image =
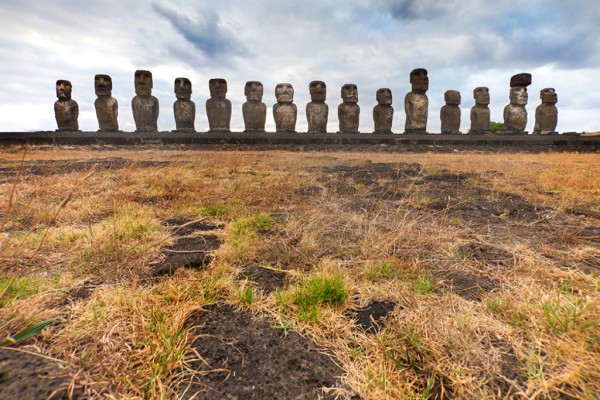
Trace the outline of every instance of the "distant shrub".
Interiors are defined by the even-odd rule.
[[[500,133],[504,131],[504,123],[491,121],[489,127],[489,129],[492,134],[496,134]]]

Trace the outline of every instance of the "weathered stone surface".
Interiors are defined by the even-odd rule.
[[[173,106],[177,132],[195,132],[195,116],[196,112],[195,103],[191,101],[192,87],[192,83],[188,78],[182,77],[177,77],[174,82],[174,92],[177,99],[174,103]]]
[[[293,102],[294,90],[292,85],[288,83],[278,83],[275,89],[275,94],[277,102],[273,107],[273,114],[277,132],[296,132],[297,108]]]
[[[327,129],[328,115],[328,106],[325,102],[326,98],[326,84],[321,81],[312,81],[309,85],[309,89],[311,97],[311,101],[306,106],[306,113],[308,125],[308,133],[326,133]]]
[[[447,90],[444,95],[446,104],[440,109],[441,127],[441,134],[460,134],[461,112],[459,105],[461,104],[461,95],[459,91],[453,90]]]
[[[470,127],[469,134],[485,134],[490,133],[489,129],[490,121],[490,112],[489,105],[490,101],[489,90],[487,87],[478,87],[474,89],[473,94],[476,105],[471,108],[470,119],[471,123]]]
[[[540,91],[540,96],[542,103],[536,108],[535,117],[534,134],[557,134],[556,129],[558,117],[558,111],[556,105],[557,101],[557,95],[554,88],[545,88]]]
[[[157,123],[159,112],[159,102],[157,98],[151,95],[153,84],[152,73],[149,71],[141,70],[137,70],[134,76],[134,80],[136,96],[132,100],[132,110],[134,119],[136,126],[136,132],[150,132],[157,131]]]
[[[70,81],[64,80],[57,80],[56,85],[56,95],[58,99],[54,104],[55,117],[58,127],[57,131],[75,131],[79,130],[78,123],[79,108],[77,102],[71,99],[72,89],[72,85]]]
[[[392,91],[388,88],[379,88],[376,93],[376,98],[378,103],[373,109],[374,129],[374,133],[379,134],[392,134],[392,127],[394,110],[392,106]]]
[[[341,133],[358,133],[359,131],[360,108],[358,104],[358,90],[356,84],[344,84],[341,89],[341,95],[343,102],[338,107],[339,129]]]
[[[527,123],[527,112],[525,106],[527,105],[528,97],[526,85],[527,86],[531,84],[531,74],[525,73],[521,73],[513,76],[510,81],[510,102],[504,109],[504,134],[526,134],[525,130]]]
[[[257,81],[247,81],[244,90],[247,101],[242,106],[242,110],[245,127],[245,132],[265,132],[265,127],[267,107],[262,101],[264,89],[262,83]]]
[[[94,79],[95,94],[98,96],[94,103],[99,126],[99,131],[119,131],[118,118],[118,103],[115,98],[111,97],[112,91],[112,80],[109,75],[97,74]]]
[[[425,134],[428,116],[428,99],[425,93],[428,90],[429,82],[427,70],[422,68],[414,69],[410,74],[410,82],[412,86],[412,90],[405,97],[405,110],[406,114],[405,129],[405,133],[410,134]]]
[[[230,131],[230,125],[232,109],[231,102],[226,98],[227,88],[227,83],[225,79],[219,78],[209,80],[210,97],[206,102],[206,111],[209,124],[209,131],[228,132]]]
[[[528,73],[520,73],[511,77],[510,83],[510,87],[525,87],[531,85],[532,81],[532,75]]]

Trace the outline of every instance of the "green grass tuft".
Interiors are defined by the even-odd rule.
[[[319,307],[323,305],[334,306],[340,306],[344,304],[348,295],[348,291],[345,286],[341,274],[328,275],[321,274],[304,279],[296,289],[293,296],[293,302],[298,308],[300,318],[306,321],[317,322],[319,314]]]

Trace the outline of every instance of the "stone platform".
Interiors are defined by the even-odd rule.
[[[42,145],[216,145],[244,145],[244,147],[258,147],[284,145],[291,147],[295,146],[328,147],[383,146],[405,151],[409,148],[437,146],[450,146],[465,150],[482,148],[493,151],[494,148],[513,148],[520,151],[545,151],[560,150],[594,152],[600,151],[600,137],[587,137],[567,134],[555,135],[451,135],[431,134],[421,135],[360,133],[356,134],[336,133],[317,134],[307,133],[285,133],[201,132],[185,133],[164,131],[148,133],[127,132],[44,131],[40,132],[0,132],[0,146],[25,144]]]

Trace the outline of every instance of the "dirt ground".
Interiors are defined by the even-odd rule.
[[[311,178],[294,190],[294,207],[284,212],[275,209],[272,214],[281,221],[273,228],[257,231],[261,241],[270,249],[239,265],[235,281],[251,287],[262,296],[269,296],[298,283],[300,274],[310,272],[315,260],[326,258],[337,260],[352,259],[349,252],[364,239],[358,232],[334,229],[335,217],[320,224],[333,227],[331,233],[320,237],[321,243],[309,254],[294,253],[300,240],[281,226],[298,220],[312,208],[319,208],[327,215],[343,214],[360,216],[372,222],[370,228],[383,235],[391,232],[386,222],[403,218],[412,220],[416,232],[425,235],[432,222],[444,221],[446,229],[457,233],[459,246],[441,250],[434,241],[420,240],[395,242],[387,251],[387,256],[400,262],[422,259],[438,293],[452,293],[469,302],[480,303],[490,294],[506,285],[503,275],[513,270],[516,262],[535,249],[538,258],[558,269],[576,271],[596,277],[600,277],[600,213],[597,206],[561,208],[529,199],[521,194],[498,189],[490,183],[503,175],[502,171],[457,172],[442,168],[429,169],[419,162],[372,161],[367,158],[358,163],[343,159],[301,169],[301,173]],[[223,300],[203,307],[187,319],[186,325],[192,328],[195,338],[191,345],[198,357],[187,365],[197,374],[177,385],[178,397],[184,399],[307,399],[364,398],[342,379],[345,373],[342,363],[331,350],[317,344],[309,337],[279,325],[273,318],[233,307]],[[174,215],[161,220],[161,228],[171,236],[146,269],[144,279],[153,282],[170,277],[180,268],[210,269],[229,223],[213,217],[192,218]],[[69,398],[69,389],[86,386],[67,369],[48,359],[0,348],[0,399]],[[94,168],[99,171],[133,168],[162,168],[179,164],[178,160],[146,160],[101,156],[83,160],[67,159],[26,161],[21,177],[63,175]],[[381,295],[363,299],[355,292],[352,306],[344,311],[344,317],[353,324],[353,332],[375,336],[402,317],[405,305]],[[488,380],[489,391],[509,398],[526,390],[527,380],[523,374],[523,364],[510,342],[499,340],[486,344],[503,355],[498,361],[501,374]],[[64,303],[86,302],[105,281],[100,277],[91,277],[66,293]],[[452,398],[454,394],[444,378],[437,377],[428,398]],[[0,182],[10,182],[18,173],[13,160],[0,160]],[[584,245],[596,250],[578,256],[572,250]],[[156,200],[140,197],[139,202],[152,206],[169,199]],[[411,208],[403,215],[397,213],[408,200]],[[80,392],[70,392],[72,398],[86,397]],[[286,257],[281,256],[281,247],[287,249]],[[323,200],[335,197],[335,203]]]

